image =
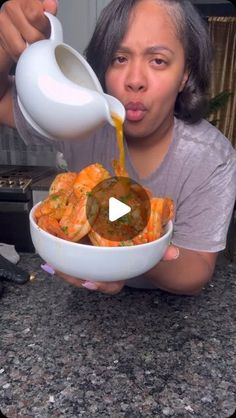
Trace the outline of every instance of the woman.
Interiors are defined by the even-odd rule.
[[[218,252],[225,248],[226,237],[236,195],[236,153],[227,139],[215,128],[203,119],[205,112],[211,52],[207,31],[203,22],[189,1],[181,0],[113,0],[103,11],[85,55],[99,77],[105,91],[119,99],[126,108],[124,130],[126,145],[126,163],[130,177],[151,189],[155,195],[167,195],[173,198],[176,205],[173,244],[162,261],[145,275],[144,283],[178,294],[197,294],[212,277]],[[0,72],[2,80],[0,110],[0,122],[16,126],[27,144],[42,140],[25,122],[14,99],[7,76],[11,66],[25,47],[25,41],[30,42],[48,36],[49,26],[42,10],[56,12],[56,3],[51,0],[10,0],[2,10],[0,16]],[[100,162],[108,169],[116,151],[116,142],[113,128],[106,126],[85,141],[71,143],[60,141],[57,146],[63,153],[70,170],[78,170],[93,162]],[[87,282],[60,274],[65,280],[77,286],[109,293],[117,293],[123,288],[125,282],[101,283]]]

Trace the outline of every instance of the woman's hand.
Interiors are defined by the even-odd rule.
[[[50,34],[50,22],[43,12],[46,11],[55,14],[57,10],[57,0],[7,0],[0,9],[0,124],[8,125],[15,128],[15,123],[13,114],[12,85],[11,69],[18,59],[26,47],[26,43],[30,44],[36,41],[43,39],[48,38]]]
[[[173,245],[169,245],[162,259],[162,261],[169,261],[176,260],[179,256],[179,248]]]
[[[41,267],[46,271],[52,274],[56,273],[59,277],[68,283],[73,285],[79,288],[85,288],[89,290],[98,291],[102,293],[107,294],[114,295],[120,292],[126,284],[125,280],[120,281],[106,282],[102,282],[88,281],[76,278],[65,274],[58,271],[54,272],[49,266],[45,265]],[[171,244],[168,248],[162,260],[165,261],[170,261],[178,258],[179,254],[179,249]]]
[[[60,272],[56,271],[56,274],[61,278],[68,283],[73,285],[79,288],[85,288],[89,290],[97,291],[106,294],[115,295],[121,291],[125,284],[124,280],[120,281],[108,282],[98,282],[82,280],[65,274]]]
[[[53,14],[56,14],[57,8],[57,0],[10,0],[5,2],[0,10],[0,49],[1,67],[4,62],[8,63],[11,62],[16,62],[26,46],[26,42],[31,43],[49,37],[50,33],[50,24],[48,18],[44,15],[44,11],[47,11]]]

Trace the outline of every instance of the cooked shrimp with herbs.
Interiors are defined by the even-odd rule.
[[[173,200],[167,197],[152,197],[151,191],[147,190],[146,196],[140,205],[140,198],[137,198],[139,191],[135,184],[128,178],[121,182],[113,181],[111,174],[100,164],[96,163],[86,167],[78,173],[72,172],[58,174],[52,183],[50,188],[48,197],[38,205],[35,211],[35,219],[39,227],[51,234],[63,239],[75,242],[80,242],[84,237],[88,238],[93,245],[111,247],[137,245],[147,243],[157,239],[162,235],[165,226],[169,220],[173,219],[174,211],[174,205]],[[132,211],[121,219],[116,225],[116,231],[112,231],[112,226],[108,219],[108,208],[107,203],[110,196],[115,196],[126,204],[132,207]],[[150,205],[150,215],[147,224],[139,234],[140,226],[144,220],[145,203]],[[117,237],[126,235],[135,237],[133,239],[121,240]],[[101,185],[97,192],[93,195],[92,191],[97,185]],[[106,238],[105,238],[97,231],[105,231]],[[112,181],[102,182],[111,178]]]

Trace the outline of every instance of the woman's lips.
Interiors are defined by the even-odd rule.
[[[126,120],[131,121],[141,121],[144,117],[147,109],[146,108],[141,102],[130,102],[125,106],[126,112]]]

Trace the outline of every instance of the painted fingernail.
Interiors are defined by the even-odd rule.
[[[178,258],[180,254],[179,248],[177,247],[175,247],[175,255],[173,255],[173,259],[178,259]]]
[[[52,275],[56,274],[55,273],[54,269],[49,265],[47,264],[41,264],[41,268],[46,272]]]
[[[86,289],[93,290],[97,290],[98,288],[96,284],[96,283],[91,282],[87,281],[83,283],[82,282],[82,286],[86,288]]]

